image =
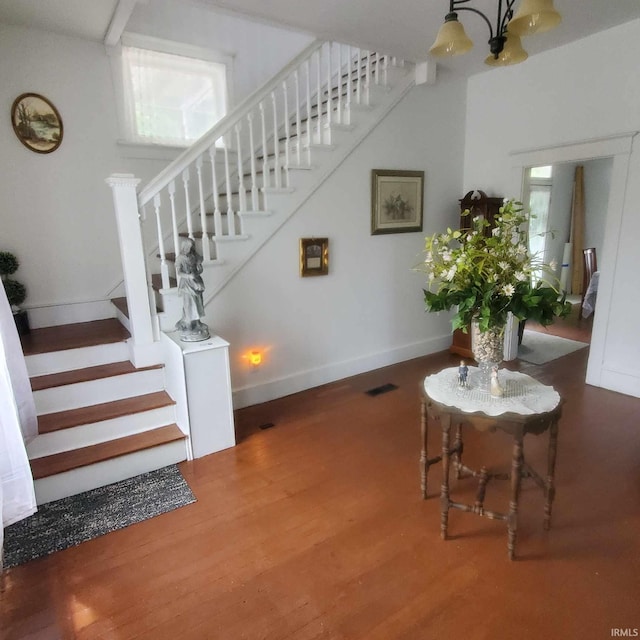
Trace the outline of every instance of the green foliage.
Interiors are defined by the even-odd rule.
[[[1,251],[0,254],[0,276],[10,275],[16,272],[19,266],[19,263],[15,255],[9,252]]]
[[[8,278],[3,280],[3,284],[6,292],[8,301],[11,306],[14,307],[18,306],[23,303],[26,298],[26,288],[24,285],[17,281]]]
[[[509,311],[520,320],[532,319],[543,325],[552,324],[554,317],[567,315],[572,307],[564,299],[558,300],[557,278],[553,275],[554,265],[547,265],[536,256],[530,256],[528,249],[528,235],[525,229],[529,214],[523,213],[522,204],[511,199],[504,204],[494,222],[494,228],[488,233],[489,223],[482,217],[473,218],[470,230],[447,231],[426,238],[424,262],[417,268],[427,273],[429,288],[423,290],[426,310],[432,312],[444,311],[456,307],[457,311],[452,320],[453,327],[465,330],[473,318],[478,318],[480,331],[504,325]]]
[[[26,298],[26,287],[18,281],[6,277],[16,272],[19,266],[19,262],[15,255],[6,251],[0,251],[0,276],[5,289],[8,301],[11,306],[15,310],[17,306],[23,303]]]

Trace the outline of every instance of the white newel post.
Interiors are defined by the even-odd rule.
[[[140,181],[131,174],[113,174],[105,180],[112,190],[118,231],[125,286],[132,339],[130,343],[131,359],[136,367],[148,366],[159,362],[159,346],[154,340],[154,335],[141,229],[136,189]]]

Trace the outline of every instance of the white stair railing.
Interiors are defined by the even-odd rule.
[[[180,237],[184,236],[201,241],[200,250],[206,264],[216,260],[215,241],[240,236],[243,230],[241,213],[267,212],[268,194],[274,190],[289,188],[289,167],[311,167],[311,149],[332,140],[329,132],[332,124],[350,124],[353,105],[369,105],[371,85],[378,84],[386,85],[389,57],[337,43],[316,41],[304,50],[268,82],[248,97],[167,167],[139,192],[135,211],[115,211],[118,217],[129,215],[145,220],[147,207],[151,207],[157,235],[153,249],[147,253],[155,263],[159,258],[162,289],[171,289],[170,265],[180,250]],[[127,180],[113,181],[115,209],[124,201],[131,210],[132,198],[117,198],[115,192]],[[126,271],[130,261],[123,256],[126,286],[129,277]],[[151,315],[155,315],[155,304],[151,304]],[[147,267],[145,272],[158,271]]]

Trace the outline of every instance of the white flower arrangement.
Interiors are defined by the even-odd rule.
[[[472,319],[478,319],[480,332],[504,325],[509,311],[520,320],[531,318],[547,326],[555,317],[569,314],[570,306],[564,299],[558,300],[558,290],[551,282],[558,283],[552,273],[554,266],[545,264],[536,256],[530,256],[528,248],[528,233],[524,228],[529,216],[523,212],[522,204],[513,200],[507,200],[494,221],[495,227],[487,234],[489,223],[482,217],[473,217],[471,230],[446,231],[426,238],[424,262],[417,268],[427,273],[429,289],[424,291],[426,310],[440,311],[458,307],[453,319],[453,327],[466,330]],[[541,272],[544,279],[536,280]]]

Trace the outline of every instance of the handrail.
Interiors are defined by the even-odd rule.
[[[152,200],[154,196],[175,179],[202,154],[206,151],[221,137],[225,134],[254,108],[256,104],[263,100],[274,90],[279,87],[284,79],[285,79],[317,50],[322,46],[323,41],[316,39],[293,59],[274,76],[261,87],[253,92],[190,147],[183,152],[141,190],[138,197],[139,207],[143,206]]]

